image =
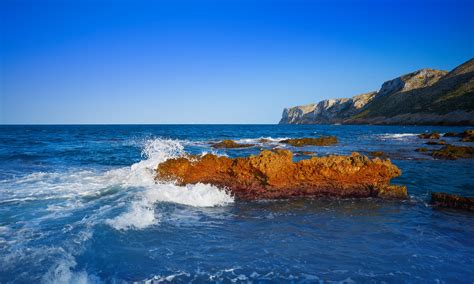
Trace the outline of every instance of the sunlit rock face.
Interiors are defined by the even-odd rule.
[[[359,95],[351,98],[329,99],[313,104],[285,108],[279,124],[411,124],[470,125],[474,124],[474,59],[470,59],[449,72],[445,71],[426,68],[394,78],[383,83],[378,91]]]
[[[156,181],[175,181],[180,185],[202,183],[211,184],[228,190],[237,198],[243,200],[277,199],[306,196],[323,196],[347,198],[364,198],[369,197],[392,198],[406,198],[408,193],[405,186],[390,185],[390,179],[401,175],[401,171],[388,160],[374,159],[355,153],[350,156],[337,156],[315,157],[297,162],[293,162],[293,155],[291,151],[285,150],[278,150],[274,151],[264,150],[259,155],[242,158],[236,158],[220,157],[212,154],[208,154],[201,157],[191,156],[167,160],[157,166]]]

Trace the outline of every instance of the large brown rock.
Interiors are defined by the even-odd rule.
[[[289,198],[303,196],[357,197],[407,198],[407,192],[405,186],[390,185],[389,180],[401,174],[400,170],[388,160],[370,159],[357,153],[347,156],[314,157],[294,163],[292,152],[287,150],[264,150],[259,155],[242,158],[236,158],[220,157],[210,154],[200,157],[193,156],[171,159],[159,164],[157,168],[156,180],[175,181],[180,185],[202,183],[212,184],[222,188],[227,188],[236,198],[245,200]]]

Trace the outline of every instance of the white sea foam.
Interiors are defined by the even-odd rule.
[[[224,190],[211,185],[201,184],[180,186],[170,183],[157,183],[154,178],[157,165],[165,160],[181,156],[185,154],[181,141],[166,139],[151,139],[146,142],[143,148],[142,155],[144,159],[130,166],[103,172],[87,170],[73,170],[65,172],[55,172],[51,173],[41,172],[34,173],[7,183],[3,182],[4,189],[0,198],[0,203],[21,202],[52,199],[63,199],[69,201],[64,205],[51,205],[46,209],[52,213],[51,217],[54,218],[57,211],[70,210],[82,205],[82,200],[77,198],[88,197],[99,198],[116,187],[120,191],[133,189],[128,196],[129,203],[124,213],[104,221],[116,229],[142,229],[159,222],[159,215],[154,212],[154,203],[159,202],[170,202],[199,207],[219,206],[233,202],[233,198]]]
[[[154,209],[155,202],[171,202],[200,207],[207,207],[223,205],[233,202],[233,198],[225,191],[211,185],[201,184],[182,186],[178,186],[171,183],[157,183],[154,179],[155,169],[158,164],[168,159],[180,156],[184,154],[183,146],[177,141],[156,139],[148,142],[144,149],[143,154],[146,159],[139,162],[131,166],[130,171],[124,182],[125,186],[141,187],[145,189],[129,207],[128,211],[112,219],[106,220],[106,223],[118,230],[131,229],[143,229],[159,221],[159,215],[155,214]]]
[[[288,139],[288,137],[280,137],[276,138],[270,137],[261,137],[257,138],[246,138],[235,140],[237,143],[250,144],[277,144],[283,140]],[[262,142],[263,139],[266,142]]]
[[[208,207],[225,205],[233,202],[233,198],[224,190],[211,185],[201,184],[178,186],[172,183],[157,183],[154,179],[156,166],[165,160],[184,155],[184,147],[180,140],[151,139],[145,143],[143,149],[143,160],[130,166],[106,171],[83,170],[73,169],[61,172],[38,172],[19,178],[0,181],[0,204],[31,202],[49,200],[47,205],[38,217],[23,223],[21,228],[13,230],[8,226],[0,226],[0,244],[5,245],[15,244],[18,249],[0,256],[0,271],[10,270],[22,263],[50,263],[50,267],[41,279],[43,283],[100,283],[99,278],[77,268],[75,256],[81,253],[84,248],[84,243],[92,237],[92,226],[104,222],[116,230],[143,229],[159,223],[161,215],[156,206],[156,202],[169,202],[198,207]],[[80,220],[64,225],[62,232],[71,235],[68,239],[53,246],[31,247],[30,240],[47,238],[49,234],[54,232],[42,231],[41,226],[45,221],[59,219],[72,214],[74,209],[81,210],[90,205],[87,216]],[[103,199],[110,197],[112,202]],[[122,210],[117,217],[117,210]]]
[[[387,139],[402,140],[409,137],[417,136],[419,134],[413,133],[388,133],[384,134],[380,134],[379,136],[383,139]]]

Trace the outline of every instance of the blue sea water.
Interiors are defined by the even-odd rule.
[[[299,282],[390,283],[411,282],[472,283],[474,279],[474,216],[472,212],[432,208],[429,203],[430,192],[439,191],[474,196],[474,160],[434,160],[430,156],[413,151],[419,147],[437,148],[441,146],[427,146],[415,135],[427,131],[463,131],[463,127],[306,125],[92,125],[88,126],[0,126],[0,283],[121,283],[196,282]],[[202,184],[180,187],[170,183],[156,183],[153,178],[153,170],[159,162],[188,153],[197,154],[208,152],[235,157],[258,153],[260,149],[277,147],[294,149],[277,142],[286,137],[315,137],[322,135],[336,135],[341,143],[328,147],[307,147],[297,150],[312,150],[321,155],[357,152],[384,151],[404,173],[392,183],[407,185],[410,197],[407,201],[386,201],[375,199],[315,200],[307,199],[249,202],[236,201],[224,191],[211,185]],[[220,139],[235,139],[242,143],[257,143],[257,147],[229,150],[213,150],[209,144]],[[445,138],[449,143],[460,144],[457,138]],[[269,143],[258,143],[258,138],[270,138]]]

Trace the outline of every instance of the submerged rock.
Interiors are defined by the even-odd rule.
[[[431,133],[423,133],[418,135],[419,138],[424,139],[438,139],[440,138],[440,134],[437,132],[433,132]]]
[[[458,133],[454,132],[448,132],[444,134],[443,137],[457,137],[458,135]]]
[[[452,160],[460,158],[474,158],[474,147],[464,146],[447,145],[442,148],[438,150],[434,150],[432,153],[432,157],[439,159],[450,159]]]
[[[441,141],[429,141],[424,144],[431,145],[446,145],[446,142],[443,140],[439,140]]]
[[[427,152],[429,149],[425,147],[423,147],[415,149],[416,152]]]
[[[290,144],[288,145],[299,147],[308,145],[323,146],[327,146],[337,144],[338,142],[337,138],[334,136],[320,136],[322,137],[314,138],[300,138],[288,139],[280,141],[281,143]]]
[[[223,141],[216,143],[212,144],[212,147],[215,148],[241,148],[252,147],[255,145],[253,144],[241,144],[236,142],[232,140],[223,140]]]
[[[373,151],[369,153],[372,157],[379,157],[379,158],[383,157],[387,157],[386,153],[382,151]]]
[[[453,208],[458,209],[462,209],[472,211],[474,211],[474,198],[470,197],[465,197],[457,195],[445,193],[432,193],[431,197],[431,201],[433,205],[440,207]]]
[[[463,142],[474,142],[474,130],[466,130],[460,134],[461,140]]]
[[[450,132],[444,134],[443,137],[460,137],[462,142],[474,142],[474,130],[466,130],[460,133]]]
[[[372,160],[355,152],[350,156],[337,156],[315,157],[297,162],[293,162],[293,152],[286,150],[264,150],[259,155],[242,158],[219,157],[212,154],[207,154],[201,157],[185,157],[168,160],[158,165],[156,180],[175,181],[180,185],[202,183],[212,184],[219,187],[228,189],[236,198],[245,200],[268,199],[278,199],[305,196],[322,196],[356,198],[376,197],[387,198],[407,198],[406,186],[390,185],[390,179],[401,175],[401,171],[388,160],[382,160],[377,158]]]
[[[316,156],[317,154],[316,152],[310,151],[295,151],[292,153],[296,156]]]

